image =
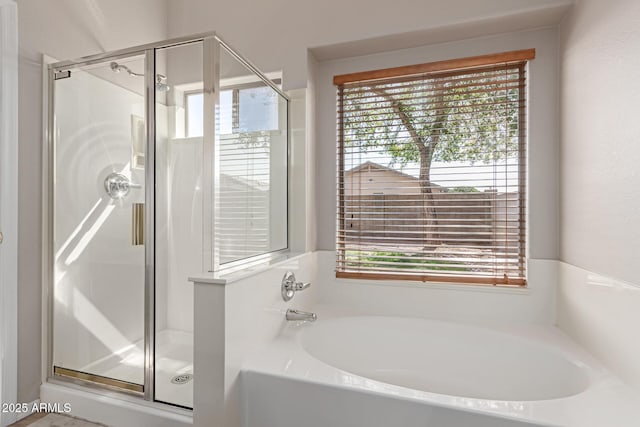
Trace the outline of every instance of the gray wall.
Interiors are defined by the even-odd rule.
[[[245,1],[175,0],[169,2],[169,36],[174,37],[205,31],[215,30],[264,71],[283,71],[285,89],[304,88],[307,82],[307,49],[316,48],[317,59],[362,55],[364,49],[369,53],[426,45],[444,41],[466,39],[482,35],[495,34],[555,24],[572,0],[447,0],[394,0],[333,0],[315,1],[285,0],[253,1],[250,8]],[[350,42],[356,42],[358,46],[350,46]]]
[[[318,235],[318,249],[335,250],[336,202],[335,88],[332,82],[333,75],[405,65],[521,49],[536,48],[536,58],[531,62],[527,76],[529,87],[529,100],[528,205],[536,207],[528,211],[529,243],[529,258],[557,259],[559,244],[558,181],[558,157],[559,153],[558,132],[558,50],[556,29],[545,29],[536,31],[522,32],[396,51],[380,54],[320,62],[316,80],[317,100],[317,148],[316,165],[317,169],[316,196],[318,230],[323,230]]]
[[[561,40],[562,91],[561,218],[561,260],[579,267],[633,283],[640,283],[638,272],[640,257],[640,146],[638,139],[640,132],[639,108],[640,88],[637,77],[640,66],[640,3],[636,0],[613,0],[605,2],[594,0],[580,0],[562,25]]]
[[[42,53],[61,59],[68,59],[154,41],[166,38],[166,1],[146,0],[132,2],[123,0],[97,0],[90,2],[79,2],[71,0],[50,1],[32,0],[18,0],[19,34],[19,246],[18,286],[18,402],[28,402],[38,398],[41,379],[41,323],[42,319],[41,280],[41,258],[42,120]]]

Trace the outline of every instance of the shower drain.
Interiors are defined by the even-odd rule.
[[[176,384],[184,384],[189,382],[193,379],[193,375],[191,374],[181,374],[175,376],[171,379],[171,383]]]

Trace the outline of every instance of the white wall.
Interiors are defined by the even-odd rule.
[[[38,398],[41,375],[41,214],[42,165],[41,160],[42,134],[42,72],[41,53],[61,59],[68,59],[154,41],[166,38],[166,0],[145,0],[133,2],[122,0],[99,0],[88,2],[69,0],[46,2],[39,0],[19,0],[18,5],[19,29],[19,197],[19,279],[18,312],[19,319],[18,336],[18,401],[28,402]]]
[[[18,318],[17,311],[18,290],[17,275],[18,262],[17,258],[18,246],[18,170],[17,166],[18,154],[18,118],[17,114],[18,96],[17,86],[18,80],[18,65],[17,8],[15,2],[10,0],[1,0],[0,5],[0,183],[0,230],[3,234],[3,241],[0,245],[0,326],[0,380],[0,402],[7,403],[17,402],[17,322]],[[5,426],[15,421],[16,413],[0,413],[0,425]]]
[[[640,146],[637,141],[640,130],[637,101],[640,96],[640,84],[635,76],[640,65],[640,3],[634,0],[579,0],[561,26],[561,145],[561,242],[560,257],[562,261],[558,306],[559,325],[630,384],[640,388],[640,354],[637,326],[640,322],[640,280],[638,276],[640,261],[640,200],[638,189],[640,185]]]
[[[318,230],[322,231],[318,236],[318,249],[335,249],[336,180],[335,91],[332,81],[334,75],[478,55],[530,48],[536,48],[536,58],[530,62],[527,78],[529,87],[528,124],[528,196],[529,258],[540,259],[556,259],[558,255],[558,133],[558,57],[557,34],[555,28],[535,31],[514,33],[436,45],[352,58],[320,62],[316,80],[317,103],[316,196]]]
[[[212,2],[208,0],[171,0],[169,4],[169,33],[171,37],[214,30],[264,71],[284,70],[284,83],[287,90],[305,87],[307,80],[307,48],[322,47],[321,56],[326,58],[336,54],[353,56],[357,50],[364,49],[368,52],[418,46],[444,40],[457,40],[483,35],[536,27],[556,22],[571,0],[485,0],[481,1],[455,0],[444,2],[437,0],[400,0],[392,2],[383,0],[355,1],[326,0],[321,2],[314,1],[284,0],[253,2],[250,7],[244,2]],[[344,43],[399,34],[409,35],[388,39],[379,39],[373,44],[344,47]],[[456,26],[455,32],[447,31],[450,26]],[[337,50],[326,45],[334,45]]]
[[[640,97],[640,85],[634,77],[640,67],[640,30],[638,23],[640,16],[640,3],[633,0],[616,0],[605,2],[590,0],[580,0],[562,26],[562,176],[562,237],[561,258],[568,263],[633,283],[640,284],[637,267],[640,263],[640,198],[637,191],[640,186],[640,146],[637,141],[640,130],[637,101]]]

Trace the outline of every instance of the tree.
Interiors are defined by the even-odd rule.
[[[408,79],[399,79],[393,82],[379,82],[345,91],[343,97],[343,123],[345,148],[356,147],[361,151],[382,151],[391,157],[391,163],[418,163],[420,190],[422,194],[424,218],[427,234],[426,239],[433,247],[441,242],[437,233],[437,211],[435,207],[431,177],[433,161],[455,161],[487,163],[507,158],[511,153],[518,153],[520,82],[520,68],[512,67],[509,72],[492,70],[469,71]]]

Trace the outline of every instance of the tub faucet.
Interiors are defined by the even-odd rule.
[[[281,294],[284,301],[287,301],[291,300],[297,291],[302,291],[310,287],[312,283],[297,282],[294,273],[290,271],[287,271],[284,276],[281,283]]]
[[[316,320],[318,316],[314,313],[299,310],[291,309],[287,309],[286,314],[286,321],[307,321],[312,322]]]

